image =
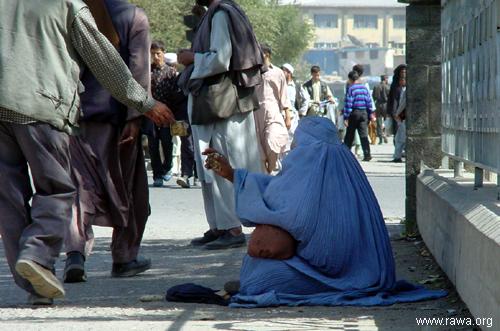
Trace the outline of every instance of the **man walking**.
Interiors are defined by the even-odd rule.
[[[53,298],[64,296],[64,289],[53,273],[54,263],[58,256],[63,242],[65,223],[71,219],[71,209],[75,193],[75,188],[70,178],[69,145],[69,133],[74,132],[79,118],[79,68],[85,64],[93,71],[100,82],[121,102],[146,114],[160,125],[172,122],[172,115],[165,105],[155,102],[135,80],[112,45],[98,30],[87,6],[81,0],[39,1],[0,1],[0,115],[0,176],[4,189],[0,190],[0,231],[5,248],[8,263],[17,284],[31,294],[30,303],[51,303]],[[32,193],[28,164],[36,193]]]
[[[349,81],[349,87],[346,94],[346,98],[344,108],[344,118],[345,126],[347,127],[344,142],[349,149],[351,149],[356,131],[357,131],[359,135],[364,156],[363,161],[369,161],[372,159],[370,149],[370,144],[368,138],[368,127],[369,121],[373,120],[372,113],[372,102],[370,94],[366,87],[359,79],[360,77],[357,71],[352,70],[348,75]]]
[[[81,78],[86,90],[81,96],[83,116],[80,124],[81,135],[70,138],[70,150],[73,182],[77,189],[72,221],[66,234],[65,245],[67,256],[64,279],[68,283],[81,282],[86,280],[84,262],[89,255],[93,246],[93,239],[92,225],[113,227],[111,250],[113,260],[112,277],[130,277],[149,269],[151,264],[149,259],[138,258],[138,253],[149,212],[149,200],[146,168],[139,134],[143,118],[140,113],[117,102],[99,83],[91,72],[86,70]],[[127,63],[134,77],[144,89],[149,90],[149,24],[144,11],[123,0],[87,0],[99,26],[109,26],[116,35],[119,52],[124,62]],[[97,15],[102,12],[109,15]]]
[[[148,135],[148,145],[151,162],[151,166],[153,174],[153,187],[162,187],[164,181],[168,181],[171,179],[172,159],[173,148],[172,137],[170,133],[170,128],[162,127],[155,125],[153,129]],[[157,99],[162,95],[162,90],[160,85],[167,79],[174,79],[176,75],[176,71],[174,67],[165,63],[165,47],[162,41],[154,41],[151,45],[150,51],[151,55],[151,89],[153,97]],[[163,153],[163,160],[161,159],[160,146]]]
[[[376,118],[376,125],[377,135],[379,140],[379,144],[387,143],[387,139],[386,134],[384,130],[384,122],[387,116],[387,104],[389,92],[388,77],[387,75],[381,75],[381,81],[378,85],[374,87],[372,95],[376,108],[375,112]]]
[[[291,114],[290,110],[291,106],[288,99],[286,78],[282,70],[271,63],[272,49],[266,45],[261,45],[264,56],[264,62],[268,69],[263,75],[264,82],[257,88],[259,99],[260,109],[254,112],[258,136],[260,142],[263,165],[269,174],[276,170],[278,163],[279,156],[287,151],[288,139],[288,131],[291,127]]]

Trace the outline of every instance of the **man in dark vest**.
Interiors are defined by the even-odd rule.
[[[252,99],[255,95],[254,88],[262,82],[261,69],[263,65],[263,55],[247,16],[235,2],[230,0],[197,0],[197,4],[209,7],[197,28],[191,49],[180,52],[178,56],[178,62],[188,67],[181,74],[179,85],[189,94],[188,111],[192,125],[192,131],[195,149],[195,159],[198,177],[201,183],[207,220],[210,228],[203,236],[192,241],[193,245],[203,246],[207,249],[221,249],[241,246],[245,244],[245,237],[242,232],[240,220],[235,213],[234,190],[233,184],[213,174],[211,170],[204,169],[205,157],[201,155],[207,148],[212,147],[222,152],[240,168],[251,168],[258,172],[262,172],[253,111],[258,108],[258,103],[249,103],[242,109],[239,95],[235,105],[230,111],[229,117],[212,122],[194,123],[192,118],[201,118],[205,109],[193,106],[195,97],[199,95],[206,78],[227,77],[232,77],[231,82],[238,91],[244,91]]]
[[[334,102],[333,95],[331,91],[326,82],[322,81],[320,74],[321,70],[319,66],[311,66],[311,79],[305,83],[304,82],[304,87],[309,94],[310,100],[308,111],[306,116],[322,116],[326,115],[325,108],[320,106],[321,103],[326,101],[330,102]]]
[[[81,135],[71,138],[70,143],[72,178],[77,190],[77,196],[74,204],[72,221],[66,233],[65,244],[67,254],[64,281],[69,283],[86,281],[84,262],[89,255],[93,245],[92,225],[113,227],[111,250],[113,261],[111,276],[116,277],[130,277],[149,269],[151,263],[149,259],[139,258],[138,253],[149,212],[148,184],[144,158],[139,133],[143,116],[139,113],[116,101],[99,83],[90,71],[86,70],[81,78],[86,90],[81,96],[83,116],[81,123]],[[123,0],[87,0],[99,26],[111,41],[116,40],[118,50],[123,60],[128,66],[134,77],[145,89],[149,89],[150,81],[150,45],[148,20],[143,10]]]
[[[27,0],[23,1],[0,1],[0,42],[2,46],[0,59],[0,176],[3,188],[0,192],[0,234],[5,247],[6,257],[16,283],[30,294],[29,302],[33,304],[52,304],[52,299],[64,296],[65,292],[62,285],[54,275],[54,264],[62,247],[66,223],[71,219],[72,206],[76,191],[70,175],[69,135],[77,130],[80,103],[79,92],[82,88],[79,82],[80,68],[86,65],[92,70],[99,81],[120,102],[145,114],[159,124],[168,125],[174,120],[170,110],[150,97],[145,89],[136,82],[113,46],[99,31],[87,5],[80,0],[40,1]]]

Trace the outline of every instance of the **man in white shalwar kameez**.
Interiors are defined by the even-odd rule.
[[[254,112],[257,130],[257,134],[261,145],[261,154],[264,166],[269,174],[275,171],[278,164],[279,157],[288,150],[288,143],[289,137],[288,130],[291,126],[291,116],[290,112],[291,106],[290,102],[288,98],[286,77],[284,73],[279,67],[275,67],[271,62],[271,58],[272,52],[269,46],[263,44],[262,48],[264,55],[265,63],[268,69],[263,76],[265,82],[257,88],[259,99],[260,109]]]
[[[291,126],[288,131],[289,137],[287,148],[289,151],[293,140],[295,131],[299,123],[299,117],[304,116],[307,112],[309,106],[310,98],[307,92],[300,84],[296,84],[293,77],[294,69],[292,65],[288,63],[282,64],[282,69],[285,75],[287,83],[287,89],[288,97],[291,107],[292,107],[290,112],[291,116]]]
[[[216,149],[226,156],[238,168],[248,168],[258,172],[262,172],[253,111],[243,113],[237,112],[229,118],[212,123],[201,125],[192,125],[197,171],[201,183],[206,215],[210,228],[203,237],[192,240],[193,245],[203,246],[207,249],[218,249],[243,246],[245,242],[245,237],[241,230],[241,223],[235,212],[234,189],[232,183],[220,177],[213,175],[212,171],[204,168],[205,158],[201,152],[210,147]],[[193,45],[193,51],[182,51],[179,55],[179,62],[187,66],[193,64],[189,82],[206,78],[230,71],[235,49],[230,32],[234,29],[231,25],[233,6],[236,7],[237,14],[241,15],[242,11],[231,1],[221,0],[197,0],[197,4],[209,7],[199,26],[197,33],[209,33],[209,50],[205,52],[196,52],[195,48],[196,36]],[[188,112],[191,120],[193,112],[193,95],[190,91],[188,103]],[[209,19],[206,15],[212,15],[209,32],[203,29],[203,20]]]

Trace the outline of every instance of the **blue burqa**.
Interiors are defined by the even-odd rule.
[[[233,297],[230,306],[251,308],[284,305],[324,305],[328,306],[347,305],[359,306],[388,305],[400,302],[410,302],[446,296],[447,292],[442,290],[430,290],[401,281],[396,281],[394,261],[388,234],[379,205],[364,172],[351,152],[338,140],[336,128],[330,120],[318,117],[309,117],[302,119],[295,133],[294,143],[295,147],[284,160],[281,173],[274,177],[262,174],[251,173],[241,169],[235,171],[234,179],[236,202],[236,211],[245,226],[254,226],[258,224],[270,224],[286,230],[298,241],[296,255],[288,260],[279,260],[244,257],[240,275],[240,292]]]

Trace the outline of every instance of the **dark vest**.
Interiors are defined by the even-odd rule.
[[[210,51],[210,40],[212,19],[218,11],[224,11],[227,15],[232,49],[232,53],[229,72],[234,84],[239,87],[248,88],[252,89],[256,86],[262,84],[262,76],[264,59],[262,51],[257,41],[251,24],[248,18],[242,9],[233,0],[222,0],[212,4],[202,18],[195,30],[195,34],[192,45],[192,51],[196,53],[204,53]],[[203,84],[203,79],[190,79],[194,66],[190,64],[182,73],[179,82],[179,84],[186,94],[190,93],[197,95]]]
[[[324,81],[320,81],[320,101],[322,101],[326,100],[328,96],[328,92],[327,85]],[[305,88],[308,92],[311,99],[312,101],[313,97],[313,93],[312,80],[308,80],[304,85]]]
[[[82,121],[99,121],[110,122],[116,125],[120,125],[125,121],[127,114],[127,107],[113,98],[109,92],[105,89],[101,85],[93,75],[90,70],[86,69],[80,79],[85,87],[85,92],[81,94],[82,112]],[[106,7],[112,19],[113,24],[120,38],[120,46],[118,50],[123,60],[127,66],[129,65],[130,55],[128,48],[129,32],[132,26],[135,16],[135,12],[136,6],[121,0],[105,0]]]
[[[47,123],[62,131],[73,133],[78,123],[80,113],[79,106],[78,83],[83,61],[72,44],[71,36],[73,20],[86,5],[80,0],[38,1],[0,1],[0,107],[19,113],[41,122]]]

